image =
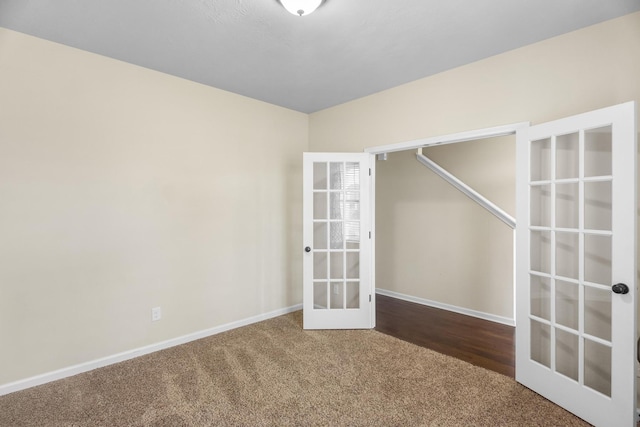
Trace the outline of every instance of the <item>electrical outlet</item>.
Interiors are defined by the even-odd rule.
[[[157,321],[161,319],[161,307],[153,307],[151,311],[151,320],[153,321]]]

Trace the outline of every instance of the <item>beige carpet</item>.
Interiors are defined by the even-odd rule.
[[[507,377],[396,339],[374,331],[302,331],[301,311],[42,386],[0,397],[0,426],[338,426],[581,426],[587,424]]]

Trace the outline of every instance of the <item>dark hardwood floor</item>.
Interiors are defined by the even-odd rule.
[[[376,299],[376,330],[398,338],[503,374],[515,378],[515,328],[513,327],[452,312],[377,294]]]

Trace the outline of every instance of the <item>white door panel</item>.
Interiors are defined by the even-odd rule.
[[[303,316],[305,329],[343,329],[372,328],[375,323],[372,251],[372,180],[373,156],[366,153],[303,153],[303,239],[304,243],[303,280]]]
[[[596,426],[631,426],[635,424],[636,256],[636,121],[635,103],[627,103],[531,127],[517,133],[516,324],[516,377],[518,381]]]

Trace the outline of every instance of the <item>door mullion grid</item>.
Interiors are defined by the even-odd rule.
[[[344,241],[343,260],[343,268],[342,289],[342,293],[343,303],[342,307],[347,310],[347,285],[346,287],[347,281],[347,277],[346,273],[347,269],[347,257],[346,242],[346,238],[345,240],[343,236]]]
[[[342,228],[342,255],[343,261],[342,284],[342,308],[346,310],[346,288],[347,252],[346,247],[345,224],[346,220],[345,216],[346,212],[346,204],[347,200],[346,195],[346,187],[345,182],[347,174],[347,166],[345,161],[342,168],[344,172],[344,177],[342,181],[341,198],[342,210],[341,208],[342,214],[341,222]]]
[[[585,144],[584,143],[585,134],[584,129],[579,130],[578,165],[579,188],[578,207],[578,212],[579,220],[578,224],[579,230],[578,235],[579,239],[578,246],[578,261],[578,276],[579,282],[578,287],[579,291],[578,298],[578,325],[579,329],[578,334],[578,381],[580,385],[584,385],[584,351],[585,347],[584,336],[584,311],[585,303],[584,299],[585,295],[584,282],[584,246],[585,236],[584,232],[585,228],[584,215],[584,151]]]
[[[362,266],[363,259],[362,258],[365,244],[370,245],[369,236],[369,231],[371,227],[370,219],[371,221],[370,213],[365,211],[361,208],[363,201],[364,194],[363,196],[359,198],[360,210],[359,208],[360,215],[358,219],[359,238],[357,251],[358,255],[358,260],[359,266],[357,279],[358,287],[359,307],[364,307],[368,302],[368,296],[370,292],[369,288],[363,293],[363,284],[362,277],[363,273]],[[369,192],[371,189],[371,181],[368,172],[370,164],[368,163],[360,166],[365,166],[365,171],[361,171],[361,176],[364,176],[364,179],[369,180]],[[371,261],[375,264],[375,259]],[[359,185],[363,185],[362,181]],[[361,192],[362,195],[365,192]]]
[[[325,215],[327,227],[327,236],[326,240],[327,244],[326,253],[326,292],[327,298],[326,300],[327,310],[331,310],[331,289],[330,285],[331,279],[330,275],[331,251],[331,242],[330,237],[331,219],[330,215],[331,209],[330,205],[331,201],[331,185],[330,164],[327,160],[326,165],[326,215]]]
[[[635,244],[637,203],[636,124],[637,115],[636,101],[534,126],[521,135],[518,153],[518,188],[521,194],[526,191],[525,184],[533,178],[550,178],[551,207],[553,216],[550,220],[551,248],[542,243],[546,229],[519,223],[518,231],[530,229],[518,234],[517,248],[531,253],[528,260],[521,257],[517,264],[517,280],[524,284],[517,287],[518,321],[531,319],[532,329],[518,323],[516,354],[516,377],[521,383],[594,425],[603,426],[631,426],[636,424],[636,395],[637,383],[634,370],[634,356],[637,327],[637,249]],[[551,314],[531,306],[533,298],[543,298],[543,283],[529,281],[529,285],[538,285],[531,294],[526,274],[533,278],[531,268],[541,247],[552,260],[549,267],[552,297],[549,307]],[[561,295],[556,295],[557,289],[562,289],[563,258],[570,262],[572,280],[570,297],[578,312],[564,313],[556,310],[563,307]],[[518,199],[518,217],[537,219],[536,212],[544,202],[544,194],[532,193],[532,197]],[[629,295],[609,295],[611,283],[591,283],[609,279],[608,273],[613,281],[629,280],[631,285]],[[573,182],[558,180],[563,176],[565,154],[569,154],[569,167],[578,162],[578,168],[570,168]],[[571,210],[556,213],[556,207],[564,207],[565,199],[557,199],[565,186],[572,201],[567,203]],[[561,347],[555,349],[557,335],[568,338],[568,353]],[[563,136],[559,141],[554,135],[566,135],[570,150],[557,152],[557,146],[564,145]],[[552,164],[552,171],[545,176],[546,168],[540,157]],[[565,327],[558,323],[565,313],[570,321]],[[549,319],[549,325],[533,316],[532,312]],[[592,255],[602,254],[602,261],[585,258]],[[629,151],[619,151],[618,142],[623,142]],[[566,239],[568,251],[558,244]],[[539,146],[527,145],[533,141],[541,141]],[[587,189],[590,197],[589,204],[585,205]],[[572,221],[563,225],[564,215]],[[574,230],[557,227],[568,224]],[[552,357],[549,364],[542,358]],[[551,144],[551,155],[545,150]],[[586,291],[597,290],[593,296]],[[550,338],[553,344],[546,350]],[[527,181],[526,174],[533,171]],[[587,301],[586,295],[595,299]]]
[[[550,283],[551,290],[550,307],[550,368],[552,372],[556,372],[556,331],[555,327],[556,321],[556,235],[556,146],[556,135],[551,135],[550,162],[551,197],[550,206],[550,215],[551,223],[550,244],[551,248],[550,255],[551,256],[550,265],[551,278]]]

